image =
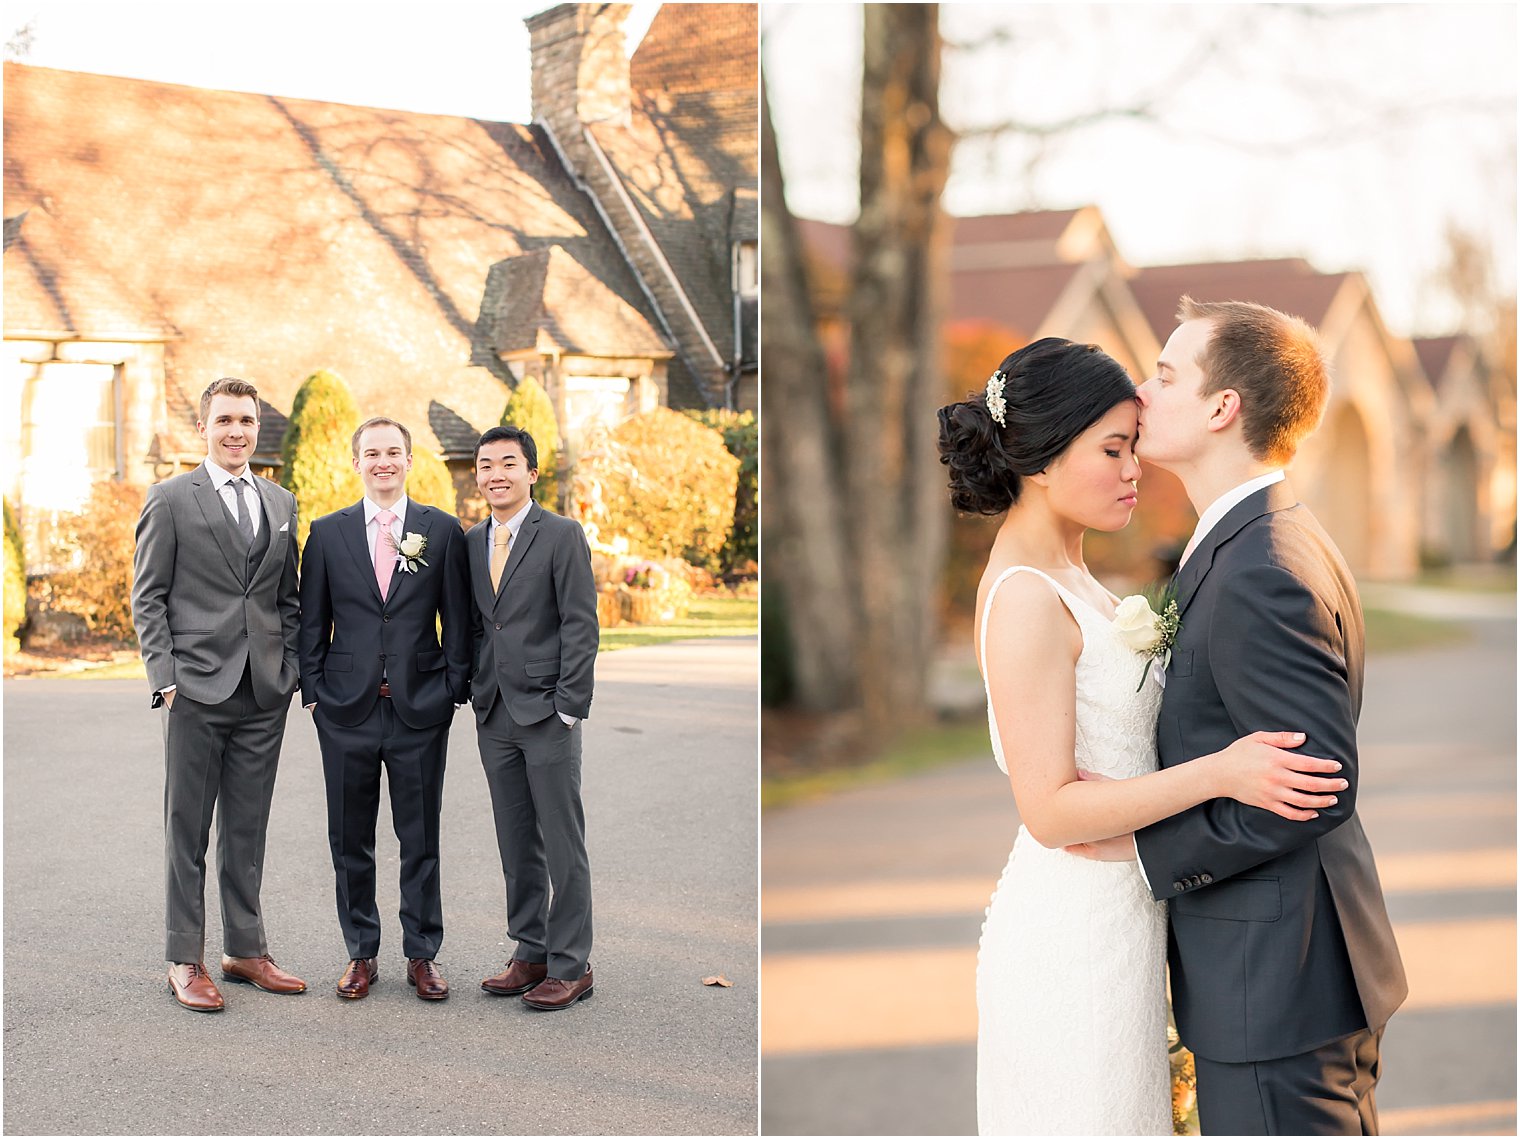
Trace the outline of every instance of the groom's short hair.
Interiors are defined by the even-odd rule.
[[[1203,374],[1202,396],[1230,388],[1240,394],[1243,438],[1254,459],[1283,466],[1294,457],[1299,444],[1317,428],[1329,397],[1329,370],[1319,338],[1305,321],[1259,304],[1238,301],[1198,302],[1184,295],[1179,303],[1178,321],[1208,320],[1212,331],[1198,361]]]
[[[505,441],[516,442],[522,451],[528,470],[538,470],[538,458],[536,444],[531,435],[527,430],[511,425],[501,425],[489,429],[481,435],[476,445],[474,459],[477,463],[481,447],[493,442]]]

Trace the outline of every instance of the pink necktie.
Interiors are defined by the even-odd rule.
[[[391,524],[396,516],[392,511],[382,510],[375,515],[378,526],[374,551],[374,565],[377,584],[382,600],[386,597],[396,562],[396,551],[392,543]]]

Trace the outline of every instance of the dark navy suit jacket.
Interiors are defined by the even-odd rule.
[[[1254,493],[1228,512],[1188,559],[1175,581],[1181,624],[1169,666],[1157,731],[1163,769],[1218,750],[1254,731],[1303,731],[1302,755],[1338,759],[1350,787],[1312,821],[1296,822],[1231,799],[1215,799],[1136,832],[1138,854],[1155,897],[1171,902],[1169,945],[1173,1002],[1180,1035],[1194,1053],[1221,1062],[1263,1061],[1303,1053],[1364,1027],[1381,1028],[1408,992],[1370,847],[1356,813],[1359,772],[1356,727],[1362,701],[1364,622],[1353,578],[1330,538],[1284,482]]]
[[[451,547],[465,540],[461,525],[453,514],[408,500],[403,532],[423,534],[427,542],[423,565],[414,573],[394,569],[386,598],[380,596],[367,539],[363,502],[315,520],[301,558],[299,650],[303,698],[320,704],[331,722],[348,725],[362,724],[377,703],[382,677],[388,678],[394,710],[408,727],[425,729],[451,720],[456,706],[467,698],[472,640],[468,585]]]

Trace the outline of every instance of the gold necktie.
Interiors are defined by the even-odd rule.
[[[509,557],[511,537],[510,529],[505,525],[497,525],[495,532],[495,539],[489,565],[493,591],[498,590],[504,569]]]

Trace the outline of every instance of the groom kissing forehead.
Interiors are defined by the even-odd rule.
[[[1197,1061],[1200,1122],[1205,1134],[1374,1134],[1381,1031],[1408,991],[1371,850],[1356,811],[1359,769],[1356,733],[1363,692],[1365,628],[1355,582],[1337,546],[1291,489],[1285,474],[1301,442],[1317,428],[1328,399],[1330,376],[1317,335],[1302,320],[1246,302],[1198,303],[1185,296],[1153,377],[1139,387],[1139,457],[1178,475],[1200,517],[1174,581],[1180,625],[1166,672],[1156,740],[1163,769],[1216,751],[1245,731],[1302,731],[1307,737],[1298,754],[1340,761],[1348,787],[1314,817],[1297,822],[1227,798],[1209,801],[1136,832],[1136,850],[1154,898],[1170,901],[1169,965],[1177,1025]]]

